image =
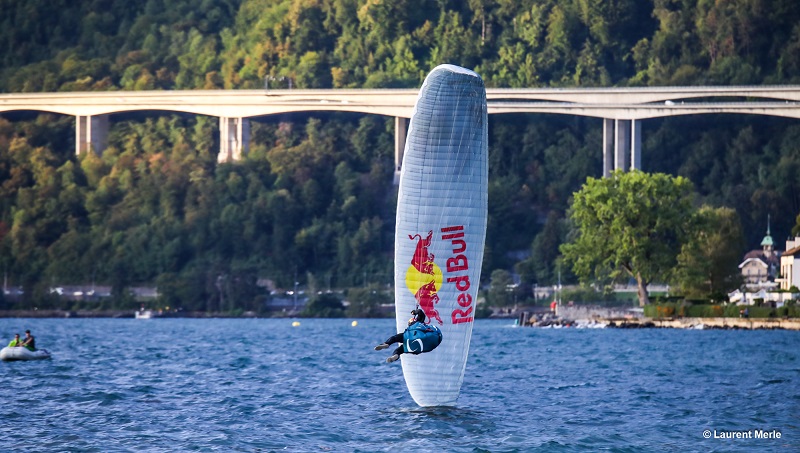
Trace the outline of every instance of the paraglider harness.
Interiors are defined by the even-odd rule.
[[[440,329],[436,326],[424,323],[426,316],[423,310],[418,307],[410,313],[414,316],[413,321],[403,333],[403,347],[404,353],[417,354],[433,351],[442,341],[442,334]]]

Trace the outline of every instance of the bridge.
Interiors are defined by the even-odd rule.
[[[355,112],[395,117],[395,171],[399,173],[408,125],[418,93],[417,89],[353,89],[265,90],[218,90],[77,92],[0,94],[0,112],[37,111],[76,116],[76,154],[92,150],[101,153],[107,145],[110,114],[137,111],[171,111],[218,117],[220,122],[220,146],[218,162],[237,160],[249,149],[251,118],[284,113],[319,111]],[[603,119],[603,174],[607,175],[614,169],[641,168],[641,121],[647,119],[672,116],[702,114],[752,114],[800,118],[800,86],[731,86],[725,87],[700,86],[692,87],[568,88],[487,89],[488,114],[524,113],[542,113],[586,116]]]

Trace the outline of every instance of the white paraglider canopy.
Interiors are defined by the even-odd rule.
[[[446,406],[455,404],[463,381],[474,319],[486,234],[488,195],[488,140],[486,94],[482,79],[472,71],[454,65],[441,65],[432,70],[423,83],[409,126],[400,179],[395,242],[395,291],[397,328],[400,333],[406,328],[410,311],[418,306],[424,310],[430,323],[439,327],[443,335],[442,343],[433,351],[417,355],[405,354],[401,356],[404,375],[411,396],[419,406]]]

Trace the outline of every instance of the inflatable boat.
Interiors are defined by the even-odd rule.
[[[45,349],[39,349],[35,351],[31,351],[24,347],[4,347],[0,352],[0,360],[6,361],[29,360],[38,360],[51,358],[51,354]]]

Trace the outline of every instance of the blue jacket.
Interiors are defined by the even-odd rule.
[[[405,353],[417,354],[425,352],[429,352],[436,348],[442,341],[442,333],[438,327],[420,322],[416,322],[407,328],[403,334],[403,349]]]

